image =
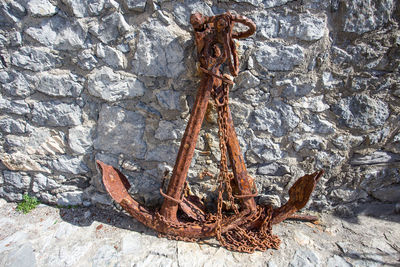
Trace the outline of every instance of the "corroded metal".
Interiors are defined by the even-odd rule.
[[[165,194],[160,188],[160,194],[165,198],[160,210],[151,211],[142,206],[131,197],[128,192],[130,186],[128,181],[122,173],[113,167],[97,161],[99,167],[102,171],[104,184],[111,197],[137,220],[160,233],[160,235],[179,240],[194,241],[200,238],[216,236],[222,245],[231,250],[246,252],[271,248],[278,248],[280,240],[271,234],[271,226],[289,218],[314,220],[314,217],[296,215],[295,212],[304,207],[324,171],[320,171],[301,177],[289,190],[289,201],[280,208],[263,207],[257,206],[254,197],[258,194],[254,180],[248,173],[235,131],[229,105],[229,88],[234,83],[230,75],[222,74],[223,67],[227,66],[232,76],[237,76],[239,71],[239,60],[234,39],[247,38],[255,32],[256,26],[252,21],[245,17],[228,13],[210,17],[197,13],[190,16],[194,31],[198,57],[200,64],[199,68],[202,72],[202,78],[186,129],[182,139],[171,178]],[[204,206],[197,197],[185,193],[186,178],[194,152],[196,143],[207,108],[211,96],[217,107],[221,156],[219,180],[219,193],[217,207],[217,213],[213,214],[206,211]],[[230,202],[232,210],[231,214],[223,214],[222,207],[224,197]],[[235,22],[242,24],[249,28],[244,32],[233,32]],[[229,157],[232,174],[228,170],[227,158]],[[178,209],[184,213],[183,217],[178,216]]]

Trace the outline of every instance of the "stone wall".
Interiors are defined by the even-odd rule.
[[[400,201],[400,112],[400,32],[398,26],[400,15],[399,2],[391,0],[302,0],[171,1],[113,0],[88,1],[74,0],[7,0],[0,3],[0,143],[0,196],[11,201],[20,201],[24,192],[37,196],[42,202],[63,205],[111,204],[110,199],[103,189],[94,159],[99,159],[122,170],[133,184],[131,192],[136,199],[148,205],[157,204],[161,199],[158,190],[164,170],[172,168],[200,79],[196,66],[196,54],[189,17],[192,12],[199,11],[206,15],[218,14],[230,10],[249,17],[257,24],[257,33],[239,44],[241,70],[231,94],[231,107],[242,150],[250,173],[256,178],[261,200],[278,205],[286,200],[288,187],[299,177],[319,169],[326,171],[310,202],[310,207],[316,209],[341,209],[343,204],[355,205],[361,201],[380,200],[394,202]],[[204,177],[199,180],[199,174],[206,169],[217,175],[219,155],[215,108],[210,104],[188,179],[194,193],[212,200],[215,196],[216,178]]]

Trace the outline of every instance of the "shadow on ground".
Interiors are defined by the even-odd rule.
[[[146,227],[127,214],[123,211],[120,211],[113,207],[102,206],[102,207],[93,206],[89,207],[83,207],[61,208],[59,209],[60,217],[65,221],[74,225],[79,226],[89,226],[95,221],[100,223],[109,225],[113,226],[117,228],[124,229],[141,233],[145,233],[149,235],[156,236],[156,233],[150,229]]]
[[[354,204],[346,206],[346,205],[341,206],[342,209],[338,209],[332,214],[336,217],[347,222],[356,224],[359,222],[358,218],[360,215],[365,216],[372,217],[377,219],[389,221],[397,223],[400,223],[400,213],[396,212],[396,204],[392,203],[384,203],[376,201],[377,202],[373,202],[361,203],[354,205]]]

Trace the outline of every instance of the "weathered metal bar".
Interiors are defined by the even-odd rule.
[[[250,195],[254,192],[251,191],[255,188],[254,180],[248,173],[240,147],[237,136],[235,131],[231,113],[229,107],[227,107],[228,118],[227,133],[227,148],[231,165],[232,171],[234,175],[235,181],[238,187],[240,195]],[[256,211],[256,205],[255,201],[253,197],[248,197],[243,199],[243,203],[246,208],[252,211]]]
[[[167,190],[167,195],[175,199],[180,199],[182,194],[184,185],[194,152],[197,140],[201,127],[207,108],[208,102],[211,92],[212,87],[214,82],[214,78],[207,75],[203,75],[203,78],[200,84],[196,98],[185,132],[181,141],[180,148],[176,160],[172,175]],[[161,208],[160,213],[168,220],[176,222],[177,218],[178,203],[165,198]]]

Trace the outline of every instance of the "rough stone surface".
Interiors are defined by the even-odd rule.
[[[183,62],[184,56],[183,49],[176,35],[168,28],[167,28],[159,22],[155,20],[152,20],[143,26],[140,31],[138,45],[132,64],[134,73],[147,76],[164,76],[172,78],[178,76],[184,69]]]
[[[399,112],[400,81],[398,76],[400,58],[399,7],[395,0],[322,1],[258,0],[213,1],[71,0],[7,0],[0,3],[0,172],[8,171],[30,179],[28,187],[17,187],[10,184],[0,185],[0,196],[10,201],[20,201],[25,191],[45,203],[64,205],[113,205],[104,189],[94,160],[101,160],[121,170],[132,183],[132,196],[155,209],[163,199],[158,192],[164,169],[172,169],[182,135],[194,102],[201,75],[196,64],[198,60],[189,18],[193,11],[212,16],[228,10],[253,19],[257,26],[256,34],[236,42],[240,63],[240,72],[230,93],[230,109],[248,171],[255,179],[260,196],[256,201],[279,206],[287,201],[287,190],[296,178],[320,169],[325,170],[306,209],[317,211],[332,210],[344,216],[354,215],[353,209],[363,202],[379,201],[385,204],[397,200],[396,192],[400,183],[397,167],[400,153]],[[101,261],[130,266],[139,262],[151,265],[174,265],[175,253],[179,256],[178,265],[185,266],[185,253],[194,248],[180,245],[165,254],[147,254],[136,260],[121,255],[120,244],[102,244],[102,248],[77,242],[70,247],[52,250],[53,256],[45,260],[36,256],[37,266],[76,265],[78,259],[67,256],[76,253],[97,253],[83,265],[99,265]],[[210,100],[188,176],[189,183],[194,193],[205,201],[212,200],[216,185],[213,179],[197,179],[204,168],[218,174],[219,149],[216,108]],[[310,250],[319,258],[318,265],[369,265],[368,259],[382,260],[381,256],[368,256],[369,251],[359,251],[355,260],[340,252],[326,256],[313,245],[317,242],[301,231],[292,240],[305,248],[295,248],[288,253],[285,261],[274,259],[260,261],[259,265],[278,266],[317,264]],[[236,265],[234,258],[214,258],[204,251],[208,258],[198,260],[199,265]],[[234,30],[243,31],[247,28],[237,23]],[[58,237],[65,238],[68,231],[60,231]],[[348,244],[343,249],[353,249]],[[115,248],[105,253],[107,247]]]
[[[53,169],[58,171],[60,172],[76,174],[84,173],[88,171],[88,170],[87,166],[83,163],[83,161],[82,157],[74,157],[66,156],[62,155],[64,156],[60,156],[55,160],[53,160],[50,164]]]
[[[387,104],[383,101],[374,99],[366,95],[355,95],[355,96],[342,99],[338,103],[334,108],[334,112],[338,115],[340,122],[350,128],[366,130],[376,128],[383,125],[387,119],[389,115],[389,110]]]
[[[35,27],[30,27],[25,30],[25,33],[46,47],[69,51],[84,48],[84,44],[87,33],[79,22],[73,22],[63,17],[59,16],[55,16],[48,19],[42,21],[41,24]]]
[[[32,75],[29,75],[14,71],[7,72],[3,70],[0,74],[0,80],[1,86],[9,95],[25,97],[31,95],[37,81],[36,77]]]
[[[118,107],[112,107],[105,105],[103,105],[100,112],[98,125],[97,128],[97,137],[94,141],[94,148],[104,150],[115,154],[124,153],[133,155],[138,158],[143,158],[146,150],[146,145],[143,139],[144,129],[145,125],[143,116],[136,112],[128,111]]]
[[[122,14],[115,12],[111,14],[102,18],[98,24],[93,23],[89,25],[89,31],[97,37],[101,41],[107,44],[116,40],[119,35],[123,35],[129,31],[130,27],[126,21]]]
[[[251,123],[251,127],[256,130],[263,131],[267,131],[278,137],[286,134],[297,126],[299,122],[299,118],[295,115],[292,108],[288,105],[281,101],[276,100],[269,105],[260,108],[254,111],[253,116],[254,121]]]
[[[61,66],[61,62],[60,58],[56,55],[51,53],[50,49],[44,48],[23,47],[11,55],[11,63],[15,66],[29,70],[36,71],[42,71],[52,69],[52,68]]]
[[[0,120],[0,129],[4,132],[6,133],[21,134],[26,132],[26,122],[22,120],[17,120],[10,118],[5,117],[1,117]]]
[[[56,72],[50,73],[52,72],[45,73],[41,72],[38,76],[39,81],[37,85],[36,90],[51,96],[68,96],[77,97],[82,93],[83,87],[79,82],[79,77],[69,72]]]
[[[279,225],[273,226],[273,232],[283,240],[278,250],[247,254],[232,252],[220,247],[213,238],[202,244],[179,241],[172,241],[165,238],[157,238],[152,232],[119,211],[108,209],[76,207],[71,203],[79,203],[85,197],[70,190],[69,195],[74,196],[75,200],[64,202],[63,198],[66,194],[59,198],[61,203],[69,207],[57,208],[41,205],[28,214],[23,214],[15,211],[16,204],[0,202],[0,212],[5,215],[0,221],[0,265],[5,266],[30,266],[79,265],[114,266],[119,264],[123,266],[140,266],[146,265],[167,266],[245,266],[377,266],[384,264],[396,267],[398,260],[398,253],[395,249],[399,235],[397,228],[398,216],[390,212],[394,205],[376,205],[363,212],[380,211],[381,217],[364,215],[362,211],[353,217],[357,223],[349,219],[339,218],[331,214],[321,214],[319,225],[287,221]]]
[[[19,115],[23,115],[29,113],[30,113],[31,110],[29,106],[25,101],[26,100],[11,100],[0,96],[0,109],[4,111],[4,112],[17,114]]]
[[[31,16],[36,17],[42,17],[51,16],[57,13],[58,12],[58,8],[49,1],[47,0],[33,0],[27,2],[27,9]]]
[[[80,107],[74,104],[69,104],[58,101],[48,101],[46,102],[38,102],[34,104],[32,112],[32,119],[34,123],[45,126],[73,126],[81,124],[81,115],[82,115]]]
[[[146,1],[144,0],[127,0],[123,1],[125,2],[128,8],[128,9],[140,12],[143,12],[145,8],[146,4]]]
[[[102,67],[101,69],[93,71],[88,77],[88,88],[89,92],[93,95],[112,102],[118,100],[132,98],[144,95],[145,87],[143,83],[130,74],[123,72],[115,72],[110,68],[106,67]]]
[[[371,31],[383,26],[387,23],[391,16],[391,12],[393,11],[395,1],[391,0],[385,0],[381,1],[371,0],[365,1],[359,0],[354,1],[350,1],[345,3],[346,9],[346,15],[344,25],[344,30],[348,32],[354,32],[360,34]]]
[[[298,45],[284,46],[280,44],[264,44],[259,46],[255,52],[254,55],[257,61],[260,65],[268,70],[275,71],[287,71],[291,70],[296,66],[300,65],[304,59],[304,53],[302,48]]]
[[[84,154],[86,151],[91,149],[93,143],[92,139],[93,131],[93,125],[79,125],[77,126],[69,129],[68,134],[68,139],[69,147],[76,153],[80,154]]]

